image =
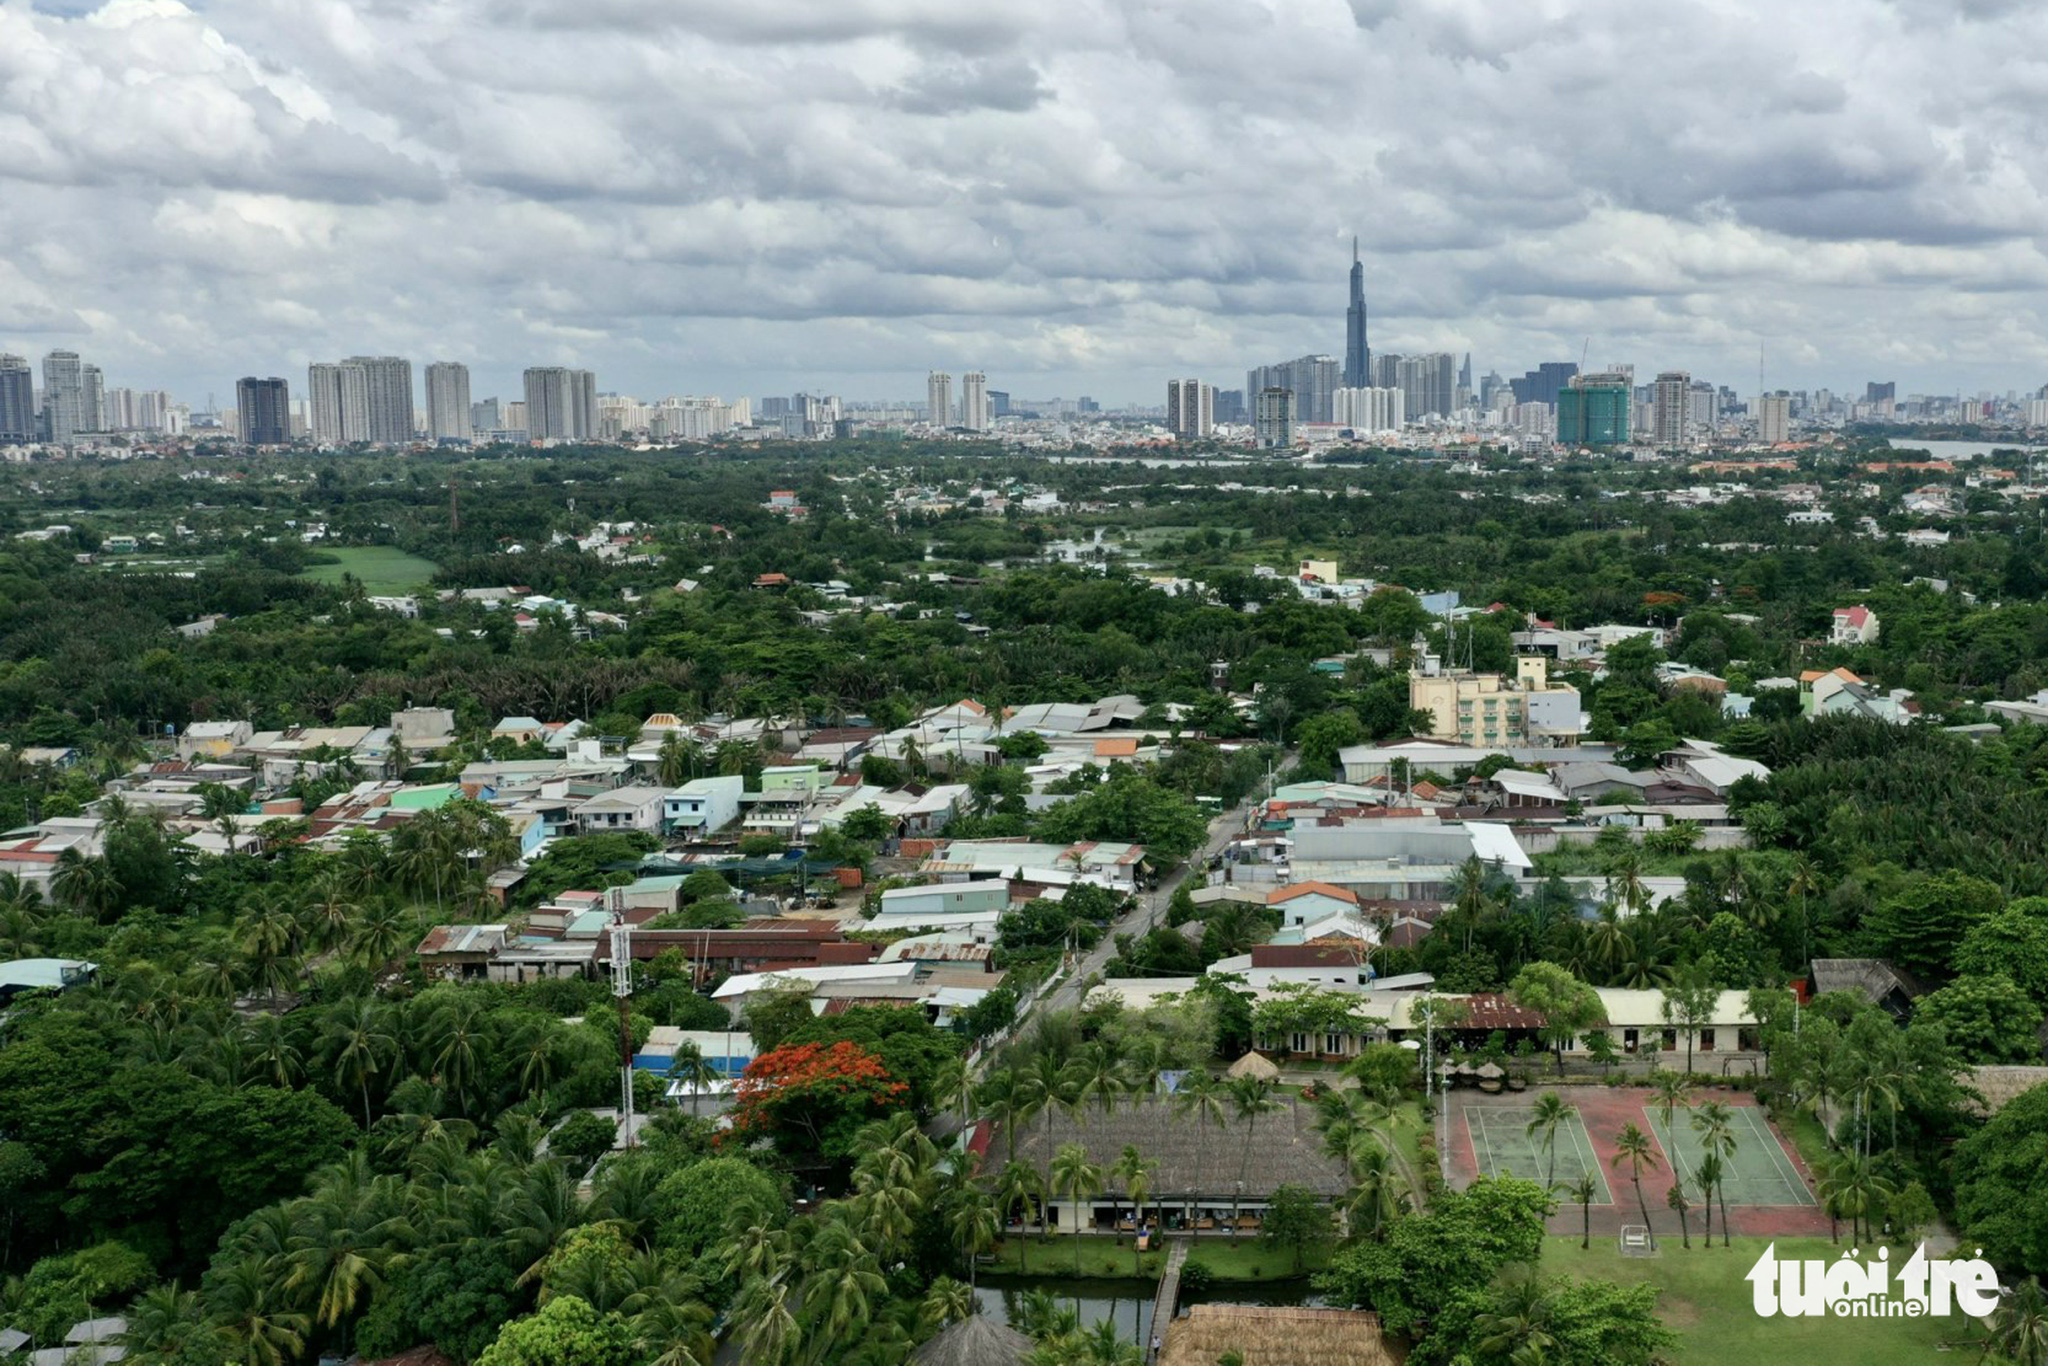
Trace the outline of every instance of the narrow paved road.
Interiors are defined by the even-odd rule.
[[[1039,999],[1037,1009],[1074,1009],[1081,1004],[1085,983],[1115,955],[1118,934],[1142,935],[1164,922],[1167,907],[1178,887],[1196,872],[1201,871],[1244,829],[1248,816],[1265,801],[1267,793],[1263,783],[1250,797],[1215,817],[1209,824],[1207,839],[1177,869],[1150,892],[1139,894],[1132,909],[1108,927],[1096,946],[1083,955],[1060,986]],[[1275,773],[1284,772],[1297,758],[1291,750],[1276,763]]]

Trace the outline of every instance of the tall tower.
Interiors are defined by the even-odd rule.
[[[951,426],[953,421],[950,374],[936,371],[928,373],[928,424],[935,426]]]
[[[76,352],[57,350],[47,354],[43,360],[44,382],[44,409],[50,442],[57,445],[71,445],[83,427],[81,415],[82,371],[80,359]]]
[[[0,353],[0,444],[28,444],[36,439],[33,372],[25,357]]]
[[[453,440],[467,442],[473,439],[469,373],[465,365],[453,362],[433,362],[426,367],[425,376],[429,435],[435,440]]]
[[[1354,236],[1354,259],[1349,276],[1349,305],[1347,315],[1347,340],[1343,382],[1344,387],[1364,387],[1370,384],[1370,355],[1367,337],[1367,311],[1363,286],[1363,268],[1358,252],[1358,239]]]
[[[975,431],[987,430],[992,424],[989,407],[985,373],[980,371],[966,372],[962,377],[961,425]]]
[[[1681,445],[1689,438],[1691,376],[1685,371],[1660,372],[1655,380],[1652,426],[1653,440],[1660,446]]]
[[[308,366],[308,412],[310,433],[316,445],[327,446],[344,444],[345,439],[342,420],[342,390],[341,367],[335,363],[314,362]]]
[[[246,377],[237,381],[237,404],[242,442],[251,446],[279,446],[289,444],[291,437],[291,419],[287,380],[276,377],[265,379]]]

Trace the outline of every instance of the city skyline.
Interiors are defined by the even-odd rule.
[[[1375,350],[1466,353],[1507,374],[1582,350],[1753,388],[1761,348],[1769,388],[1850,388],[1876,377],[1927,394],[2034,389],[2048,376],[2042,113],[1998,55],[2039,47],[2048,18],[2030,6],[1860,2],[1813,9],[1681,2],[1657,15],[1599,0],[1513,17],[1460,0],[1318,0],[1269,13],[1145,8],[1127,0],[961,15],[921,0],[802,6],[769,20],[687,3],[652,21],[636,7],[455,3],[429,11],[334,5],[322,20],[232,0],[216,5],[17,5],[0,9],[0,51],[35,54],[35,82],[0,83],[0,106],[24,131],[0,178],[0,351],[78,351],[130,385],[226,399],[240,375],[301,375],[312,362],[365,351],[469,364],[475,393],[510,398],[531,364],[595,370],[621,393],[911,395],[922,372],[970,361],[1017,392],[1155,403],[1168,378],[1218,381],[1275,357],[1346,353],[1341,276],[1359,234]],[[540,48],[566,57],[539,90],[504,84]],[[1606,55],[1589,70],[1581,46],[1596,32]]]

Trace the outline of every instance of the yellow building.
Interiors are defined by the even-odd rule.
[[[1298,576],[1302,581],[1314,580],[1326,584],[1335,584],[1339,582],[1339,569],[1337,560],[1304,559],[1299,562]]]
[[[1431,675],[1411,674],[1410,708],[1431,713],[1430,737],[1476,747],[1574,744],[1580,734],[1579,693],[1568,685],[1551,683],[1547,677],[1547,661],[1539,656],[1518,657],[1516,676],[1459,672]]]

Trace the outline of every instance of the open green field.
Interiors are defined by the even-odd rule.
[[[333,563],[316,563],[304,570],[302,576],[321,583],[339,584],[345,575],[352,574],[363,584],[366,592],[373,595],[393,595],[424,586],[439,568],[435,563],[391,546],[325,548],[316,553],[331,558]]]
[[[1901,1366],[1944,1359],[1939,1344],[1947,1341],[1974,1360],[1983,1336],[1967,1318],[1813,1319],[1759,1318],[1745,1274],[1773,1241],[1780,1259],[1834,1259],[1846,1249],[1822,1239],[1736,1237],[1730,1249],[1702,1250],[1696,1233],[1692,1251],[1660,1238],[1660,1251],[1653,1257],[1621,1257],[1611,1236],[1582,1251],[1576,1237],[1548,1237],[1541,1264],[1542,1273],[1601,1278],[1625,1284],[1648,1282],[1658,1287],[1657,1314],[1682,1339],[1668,1359],[1679,1366],[1775,1366],[1779,1363],[1856,1363],[1860,1366]]]

